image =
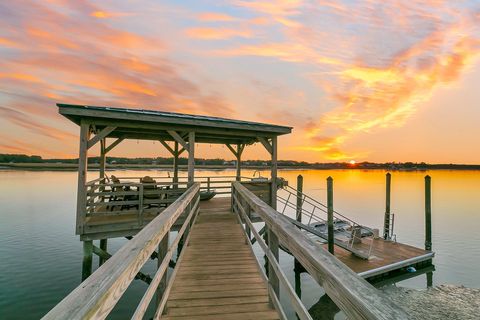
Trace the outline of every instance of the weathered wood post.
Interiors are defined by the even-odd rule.
[[[271,156],[271,207],[276,210],[277,208],[277,163],[278,153],[277,138],[276,136],[271,138],[271,147],[272,151]]]
[[[158,247],[157,262],[157,268],[159,268],[163,262],[163,261],[165,257],[168,252],[169,240],[169,233],[168,231],[160,242]],[[167,286],[167,276],[168,272],[165,272],[162,278],[159,283],[157,290],[157,304],[159,304]]]
[[[236,181],[241,181],[241,162],[242,146],[241,144],[237,144],[236,161]]]
[[[211,182],[211,177],[207,177],[207,192],[210,192]]]
[[[176,140],[174,143],[173,168],[173,189],[178,189],[179,173],[179,144]]]
[[[425,250],[430,251],[432,250],[432,239],[431,216],[431,178],[429,175],[425,176]]]
[[[189,132],[188,153],[189,151],[188,162],[188,186],[191,186],[194,182],[194,172],[195,162],[194,158],[195,142],[195,132]]]
[[[277,235],[270,229],[272,228],[268,228],[268,245],[270,250],[274,256],[277,262],[279,261],[279,243]],[[268,276],[269,282],[277,296],[278,298],[279,296],[279,280],[272,265],[272,263],[268,263]]]
[[[83,240],[83,253],[82,274],[82,282],[91,275],[92,271],[92,265],[93,245],[93,241],[89,240],[85,240],[84,242]]]
[[[328,176],[327,181],[327,211],[328,233],[328,251],[332,254],[334,254],[334,234],[333,213],[333,178]]]
[[[302,175],[298,175],[297,178],[297,190],[296,209],[296,219],[298,222],[302,222],[302,208],[303,202],[302,204],[303,188],[303,177]]]
[[[107,239],[101,239],[100,242],[100,249],[101,249],[106,252],[107,252]],[[101,266],[104,262],[105,264],[106,259],[105,257],[100,255],[99,258],[99,266]]]
[[[384,218],[383,238],[387,241],[390,237],[390,220],[391,212],[390,205],[391,185],[391,174],[387,172],[386,177],[386,206]]]

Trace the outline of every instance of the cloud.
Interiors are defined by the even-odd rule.
[[[247,30],[230,29],[222,28],[210,28],[201,27],[197,28],[190,28],[185,31],[186,35],[191,38],[209,40],[221,40],[233,38],[238,37],[248,38],[252,36],[251,32]]]
[[[206,12],[198,15],[198,20],[204,22],[226,22],[235,21],[238,20],[234,17],[230,15],[222,13],[214,12]]]

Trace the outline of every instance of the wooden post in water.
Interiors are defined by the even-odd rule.
[[[303,202],[302,204],[303,188],[303,177],[302,175],[298,175],[297,178],[297,188],[296,215],[296,219],[298,222],[302,222],[302,208]]]
[[[100,249],[101,249],[106,252],[107,252],[107,239],[101,239],[100,242]],[[99,256],[99,266],[101,266],[106,260],[104,256]]]
[[[425,176],[425,250],[430,251],[432,250],[432,240],[431,217],[431,178],[429,175]]]
[[[386,177],[386,206],[384,218],[383,238],[387,241],[390,237],[390,220],[391,212],[390,205],[391,185],[391,174],[387,172]]]
[[[328,176],[327,181],[327,211],[328,233],[328,250],[333,256],[334,252],[334,235],[333,214],[333,178]]]
[[[83,253],[82,274],[82,282],[91,275],[92,271],[92,264],[93,246],[93,242],[90,240],[85,240],[87,241],[83,241]]]

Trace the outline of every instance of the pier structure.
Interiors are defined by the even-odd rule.
[[[60,104],[59,112],[80,126],[80,150],[76,233],[84,243],[83,282],[47,314],[43,319],[106,319],[134,279],[142,279],[148,283],[148,287],[135,309],[125,317],[136,319],[286,319],[285,309],[293,310],[300,320],[312,318],[279,265],[279,249],[293,255],[297,264],[321,286],[330,299],[351,319],[407,319],[408,315],[367,281],[370,277],[409,266],[426,254],[431,261],[433,253],[377,237],[362,239],[363,225],[351,222],[350,237],[345,241],[335,232],[339,214],[333,210],[333,196],[326,207],[328,228],[326,232],[315,226],[316,212],[306,212],[308,202],[321,207],[304,193],[301,188],[290,190],[287,183],[277,177],[277,137],[292,132],[290,127],[218,118],[153,111],[69,105]],[[105,170],[106,154],[125,139],[158,140],[174,157],[173,177],[119,177],[108,177]],[[223,143],[236,156],[236,175],[215,180],[210,177],[197,178],[194,172],[195,143]],[[245,146],[261,143],[271,156],[271,177],[246,178],[241,176],[241,156]],[[100,142],[101,161],[100,178],[87,182],[87,150]],[[126,237],[131,239],[114,254],[108,253],[107,238]],[[182,180],[178,174],[178,156],[184,152],[188,153],[188,179]],[[153,275],[142,274],[142,267],[152,258],[158,260],[158,267]],[[217,188],[220,197],[201,202],[202,193]],[[92,274],[92,253],[100,256],[100,266]],[[409,254],[395,256],[397,269],[390,268],[393,260],[387,258],[400,250]],[[282,201],[281,192],[293,193],[295,197]],[[286,207],[294,206],[293,216],[286,215]],[[264,263],[256,256],[256,250],[260,250]],[[107,138],[114,138],[113,142],[107,146]],[[333,190],[333,181],[329,181],[329,191]],[[365,244],[376,240],[377,246]],[[288,299],[280,298],[284,293]],[[98,247],[92,241],[99,241]]]

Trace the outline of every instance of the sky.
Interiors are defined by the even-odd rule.
[[[385,162],[480,163],[480,86],[480,1],[404,0],[374,1],[281,0],[259,1],[237,0],[156,1],[136,0],[71,1],[61,0],[25,1],[0,1],[0,153],[20,153],[40,155],[47,158],[70,158],[78,156],[78,127],[58,114],[57,103],[150,109],[216,116],[293,126],[293,134],[279,138],[279,158],[312,162],[363,161]],[[109,156],[169,156],[159,143],[139,141],[122,142]],[[225,146],[198,146],[198,158],[234,158]],[[244,159],[267,159],[268,154],[260,145],[245,148]]]

